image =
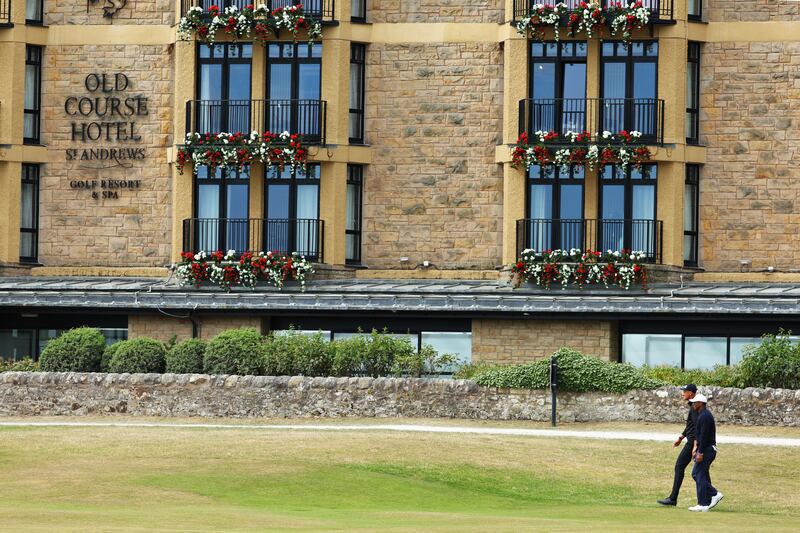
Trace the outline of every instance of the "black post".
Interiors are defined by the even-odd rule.
[[[557,392],[558,370],[556,358],[553,356],[550,361],[550,378],[551,400],[551,423],[554,428],[557,423],[556,405],[557,399]]]

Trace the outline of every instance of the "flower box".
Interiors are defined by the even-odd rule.
[[[575,286],[580,289],[588,285],[601,285],[607,288],[617,287],[629,290],[633,284],[639,284],[643,289],[647,286],[648,273],[644,263],[645,253],[627,250],[599,252],[590,250],[582,251],[578,249],[564,250],[547,250],[539,252],[526,248],[512,268],[512,272],[519,282],[529,282],[548,289],[554,283],[559,283],[564,290],[569,286]]]
[[[295,253],[288,255],[275,252],[260,252],[256,254],[248,252],[237,254],[233,249],[225,253],[218,251],[209,254],[203,251],[196,253],[189,251],[181,253],[181,262],[175,265],[175,275],[180,285],[197,287],[213,285],[228,291],[237,286],[253,289],[262,282],[281,288],[294,281],[300,285],[301,290],[305,290],[306,278],[314,272],[312,265],[305,257]]]
[[[518,33],[525,35],[530,34],[538,40],[544,42],[547,37],[546,29],[553,29],[555,41],[559,40],[559,26],[567,26],[569,36],[577,36],[583,33],[589,39],[596,35],[602,37],[607,30],[612,38],[619,35],[624,42],[630,42],[632,31],[645,28],[650,22],[651,15],[650,8],[643,5],[641,1],[627,3],[619,2],[608,5],[602,5],[597,1],[582,1],[572,10],[564,2],[533,4],[527,17],[522,18],[516,25]]]

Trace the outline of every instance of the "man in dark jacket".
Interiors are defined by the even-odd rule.
[[[695,424],[698,414],[692,407],[690,402],[688,410],[685,428],[674,443],[672,447],[678,447],[685,438],[685,444],[677,457],[674,469],[674,478],[672,490],[668,497],[657,501],[657,503],[666,506],[676,506],[679,493],[685,474],[685,469],[692,461],[694,441],[695,441]],[[693,398],[697,392],[697,387],[693,384],[688,384],[680,387],[684,401],[688,402]]]
[[[705,512],[716,506],[724,495],[712,486],[710,474],[710,467],[717,455],[715,419],[707,408],[707,398],[701,394],[697,394],[690,402],[698,415],[696,423],[696,441],[695,464],[692,471],[692,477],[696,480],[698,505],[689,508],[690,511]]]

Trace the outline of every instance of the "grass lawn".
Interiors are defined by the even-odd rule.
[[[441,434],[226,430],[167,428],[40,428],[0,427],[0,531],[249,531],[260,530],[323,531],[381,530],[404,531],[673,531],[690,529],[704,531],[797,531],[800,517],[800,449],[729,445],[721,449],[712,471],[715,485],[727,495],[718,508],[707,514],[690,513],[685,508],[694,503],[694,483],[687,475],[679,508],[659,508],[654,500],[668,494],[676,452],[666,443]],[[639,426],[644,432],[667,429]]]

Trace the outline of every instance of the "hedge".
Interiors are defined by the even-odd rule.
[[[96,372],[100,370],[102,356],[106,346],[105,338],[97,328],[82,327],[69,330],[47,344],[40,356],[41,371],[52,372]]]
[[[109,371],[113,373],[164,373],[166,363],[166,348],[164,343],[154,339],[144,337],[120,342],[112,355],[109,365]]]
[[[171,373],[182,374],[203,373],[204,357],[207,343],[199,339],[189,339],[173,345],[167,352],[166,357],[166,372]]]
[[[333,360],[333,348],[320,332],[310,336],[293,330],[289,331],[283,334],[269,336],[264,343],[265,371],[267,375],[291,375],[324,376],[331,375]]]
[[[261,335],[253,328],[241,328],[222,332],[211,340],[206,347],[204,356],[203,371],[208,374],[263,375],[266,367],[266,362]]]

